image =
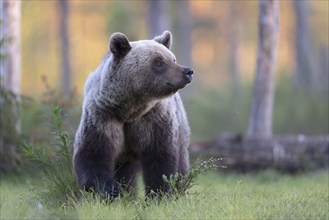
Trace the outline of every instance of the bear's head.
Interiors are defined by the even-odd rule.
[[[165,31],[162,35],[158,36],[151,40],[143,40],[130,42],[124,34],[120,33],[114,33],[110,38],[109,45],[109,49],[111,53],[111,77],[115,78],[115,82],[120,84],[127,91],[129,91],[130,95],[145,96],[156,98],[160,98],[170,96],[191,82],[193,73],[192,69],[183,66],[176,63],[176,59],[174,55],[170,50],[172,42],[172,35],[169,31]]]

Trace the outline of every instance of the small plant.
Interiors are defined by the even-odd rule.
[[[181,174],[177,173],[174,175],[170,175],[168,179],[168,177],[164,175],[163,178],[164,182],[169,186],[171,194],[176,198],[183,196],[187,193],[187,190],[191,188],[196,184],[195,181],[198,176],[210,170],[216,170],[220,168],[225,168],[225,166],[219,164],[219,162],[223,159],[221,158],[213,158],[213,157],[207,160],[203,161],[199,160],[201,159],[196,160],[192,166],[185,174]]]
[[[72,170],[72,143],[67,131],[63,127],[63,110],[59,107],[54,107],[50,119],[50,124],[53,131],[51,134],[55,141],[55,142],[42,145],[30,144],[25,144],[22,148],[22,152],[30,161],[34,162],[42,172],[43,176],[43,184],[45,185],[46,191],[40,193],[41,201],[47,205],[56,207],[60,206],[65,207],[68,205],[68,201],[76,200],[82,195],[76,182]],[[211,158],[205,161],[197,160],[185,174],[179,174],[168,176],[163,176],[163,179],[169,188],[171,193],[174,198],[178,198],[185,195],[190,188],[194,186],[197,177],[209,170],[215,170],[223,166],[218,163],[223,159],[219,158]]]
[[[17,171],[19,167],[20,161],[19,155],[18,155],[16,150],[16,146],[19,141],[20,137],[20,119],[19,121],[20,113],[20,103],[21,97],[9,90],[0,86],[0,158],[1,162],[0,167],[0,173],[4,171]],[[0,75],[0,84],[3,84],[2,79]]]
[[[39,146],[32,144],[25,144],[22,148],[23,153],[28,159],[36,164],[41,170],[43,174],[43,182],[46,186],[46,191],[41,194],[41,198],[45,200],[50,198],[54,201],[63,203],[73,194],[77,193],[79,190],[74,178],[72,171],[72,143],[67,132],[63,128],[63,110],[59,107],[55,107],[52,112],[52,116],[50,122],[53,130],[52,135],[55,139],[55,143],[47,145]]]

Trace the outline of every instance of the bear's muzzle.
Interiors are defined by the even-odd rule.
[[[183,71],[183,73],[185,77],[184,77],[186,81],[186,84],[190,83],[192,81],[193,75],[193,69],[189,68],[184,68]]]

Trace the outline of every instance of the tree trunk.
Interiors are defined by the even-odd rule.
[[[313,89],[311,88],[316,88],[317,84],[316,73],[316,67],[315,50],[309,26],[309,5],[307,0],[303,0],[301,1],[294,1],[296,21],[295,42],[295,49],[296,71],[295,76],[298,85],[304,88]]]
[[[229,41],[229,69],[230,75],[231,85],[234,95],[233,97],[237,97],[239,100],[240,94],[241,81],[240,78],[240,73],[238,61],[238,45],[239,43],[237,39],[236,35],[231,37]]]
[[[189,2],[187,1],[178,1],[177,3],[178,17],[178,26],[177,33],[179,48],[178,46],[178,51],[179,61],[182,65],[190,67],[192,66],[191,55],[191,44],[192,24],[192,20],[191,18],[192,16],[190,12],[189,6]]]
[[[1,86],[7,90],[11,91],[17,95],[20,94],[21,68],[20,45],[20,13],[21,1],[16,1],[5,0],[1,2],[1,47],[2,45],[1,52],[3,56],[1,60],[1,74],[2,82]]]
[[[245,172],[272,168],[287,172],[296,172],[306,170],[321,168],[328,168],[329,162],[329,136],[306,136],[302,135],[294,136],[275,136],[270,139],[245,138],[240,135],[224,135],[213,141],[198,143],[192,143],[190,147],[191,153],[197,153],[198,155],[211,156],[217,156],[223,158],[222,165],[226,165],[228,170],[240,171]]]
[[[272,134],[272,114],[275,82],[274,78],[275,74],[275,67],[277,48],[279,28],[279,0],[260,0],[259,6],[259,28],[258,51],[256,73],[253,90],[252,102],[247,135],[248,137],[269,138]]]
[[[192,17],[190,11],[189,5],[189,1],[177,1],[176,3],[175,1],[178,18],[178,26],[176,34],[177,38],[177,43],[174,45],[177,45],[177,62],[185,66],[192,68],[191,50],[192,46],[191,46],[192,24]],[[193,86],[193,81],[192,84],[186,87],[182,90],[180,90],[180,94],[181,94],[183,99],[187,100],[188,99],[192,96]]]
[[[71,85],[72,81],[71,77],[72,77],[71,69],[70,54],[69,30],[68,26],[69,14],[69,1],[63,0],[58,0],[59,10],[59,36],[61,49],[60,56],[62,70],[61,81],[61,85],[64,96],[67,98],[69,97],[72,91]]]
[[[320,56],[319,63],[319,76],[318,80],[319,84],[319,87],[324,94],[326,94],[326,97],[329,98],[328,95],[329,97],[329,45],[320,45],[319,52],[319,58]]]
[[[239,65],[239,60],[238,53],[240,40],[239,35],[239,25],[241,25],[241,17],[237,8],[236,2],[228,2],[228,10],[226,18],[226,23],[228,23],[231,25],[225,25],[225,38],[229,45],[229,51],[228,49],[229,57],[229,71],[230,83],[232,98],[233,103],[240,103],[241,97],[241,81]]]
[[[150,37],[154,37],[163,33],[163,31],[167,30],[169,27],[169,21],[167,13],[167,2],[165,1],[153,0],[149,0],[148,3],[149,25],[149,31]]]
[[[2,0],[0,3],[0,31],[0,40],[1,44],[0,55],[1,53],[0,62],[0,81],[1,85],[0,102],[1,117],[0,148],[0,156],[1,158],[0,171],[9,171],[17,169],[20,160],[16,150],[16,142],[21,130],[20,121],[20,97],[21,65],[20,36],[20,16],[21,2],[19,1]]]

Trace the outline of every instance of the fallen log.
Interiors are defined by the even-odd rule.
[[[212,141],[204,142],[195,142],[191,144],[190,149],[191,153],[205,154],[223,158],[222,165],[226,166],[228,170],[233,170],[245,172],[248,171],[272,168],[287,172],[294,172],[313,169],[324,168],[328,168],[329,162],[329,136],[306,136],[302,135],[294,136],[275,136],[269,139],[246,138],[239,134],[226,134]]]

